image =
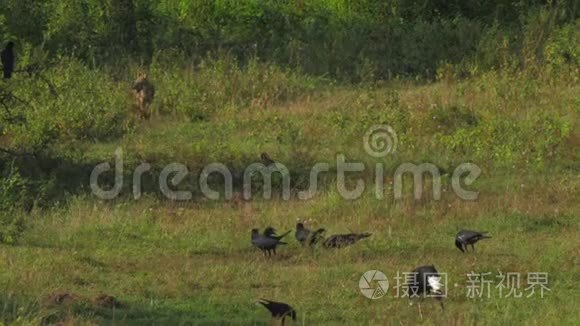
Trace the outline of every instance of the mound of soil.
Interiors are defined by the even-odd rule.
[[[112,309],[115,308],[120,308],[124,305],[120,302],[114,297],[109,295],[104,294],[100,294],[102,295],[99,295],[93,299],[93,303],[98,306],[104,308]]]
[[[45,297],[43,301],[43,305],[48,307],[53,306],[66,305],[70,305],[78,301],[78,296],[72,293],[64,292],[57,292],[49,294]]]

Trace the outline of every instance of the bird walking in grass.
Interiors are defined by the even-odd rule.
[[[263,233],[264,236],[272,238],[278,240],[280,240],[290,233],[292,231],[287,231],[287,232],[279,236],[276,234],[276,230],[273,227],[269,226],[267,227],[266,227]]]
[[[410,298],[417,297],[423,298],[428,295],[435,297],[439,302],[442,310],[444,310],[444,305],[442,300],[443,294],[441,290],[443,286],[441,282],[441,277],[437,270],[432,264],[428,266],[422,266],[415,268],[407,280],[407,284]],[[419,302],[419,312],[422,318],[421,306]]]
[[[326,248],[342,248],[354,244],[360,240],[369,237],[373,234],[367,232],[359,234],[355,233],[333,235],[324,241],[323,246]]]
[[[9,41],[11,42],[8,42],[5,48],[0,54],[0,58],[2,65],[3,71],[3,75],[4,79],[10,79],[14,70],[14,65],[15,61],[13,49],[14,45],[14,42]]]
[[[295,323],[296,319],[296,311],[289,305],[285,303],[273,301],[265,299],[258,299],[258,303],[263,305],[271,314],[273,319],[281,320],[281,325],[284,325],[286,317],[290,317]]]
[[[475,250],[474,245],[477,242],[482,239],[488,239],[492,237],[486,235],[487,232],[482,232],[466,230],[462,230],[457,233],[455,240],[455,246],[463,252],[466,252],[468,245],[471,245],[473,251]]]
[[[263,152],[264,153],[261,153],[260,157],[263,164],[268,167],[269,166],[276,163],[267,153]]]
[[[312,231],[305,227],[303,223],[297,223],[296,227],[295,236],[296,240],[304,246],[306,245],[311,246],[315,245],[323,239],[323,235],[325,231],[325,228],[320,228],[314,231]]]
[[[276,252],[277,245],[286,245],[286,242],[281,241],[282,238],[287,235],[290,231],[280,236],[275,235],[275,230],[269,226],[264,232],[264,234],[260,234],[259,229],[252,229],[251,235],[251,239],[252,245],[258,248],[262,251],[265,256],[271,256],[272,252],[275,256]]]

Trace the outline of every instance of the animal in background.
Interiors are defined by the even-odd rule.
[[[3,71],[3,75],[4,79],[10,79],[14,70],[14,54],[13,50],[14,44],[13,42],[8,42],[5,48],[0,54],[0,58],[2,63]]]
[[[140,72],[137,77],[132,88],[134,92],[137,107],[139,114],[142,119],[149,119],[150,115],[150,106],[154,98],[155,94],[155,89],[151,82],[149,81],[146,73]]]

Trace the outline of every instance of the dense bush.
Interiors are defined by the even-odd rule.
[[[3,109],[0,116],[2,131],[1,148],[15,152],[31,154],[49,150],[54,146],[67,148],[74,151],[74,142],[81,141],[101,140],[121,135],[128,126],[129,92],[113,82],[101,72],[89,69],[75,59],[61,58],[59,63],[42,72],[37,72],[30,75],[20,74],[13,79],[0,85],[3,97]]]
[[[161,112],[174,113],[186,116],[194,120],[199,119],[206,119],[217,111],[233,107],[237,108],[254,107],[264,108],[306,95],[314,89],[319,80],[291,70],[281,68],[273,64],[266,64],[252,58],[243,68],[231,55],[225,55],[215,58],[207,58],[195,67],[183,60],[182,54],[171,51],[166,51],[158,54],[150,67],[150,71],[158,91],[155,107]]]
[[[28,201],[30,200],[29,185],[27,181],[20,176],[18,172],[11,168],[6,171],[0,171],[1,175],[0,182],[0,243],[13,244],[24,229],[24,221],[19,213],[25,206],[29,205]]]
[[[578,59],[577,50],[563,44],[563,40],[577,39],[577,25],[580,9],[575,0],[551,2],[539,1],[508,1],[504,0],[453,2],[434,0],[423,1],[399,0],[386,1],[378,0],[349,1],[339,0],[295,1],[173,1],[165,0],[153,2],[144,0],[98,1],[89,0],[59,1],[5,0],[0,5],[0,31],[2,38],[16,38],[19,44],[41,45],[54,54],[74,55],[91,64],[125,64],[119,61],[120,56],[127,55],[149,63],[160,50],[176,49],[198,63],[209,52],[226,51],[244,63],[254,56],[266,61],[300,68],[308,74],[329,75],[351,81],[418,75],[434,76],[437,68],[442,62],[460,64],[475,56],[475,68],[485,69],[509,64],[525,67],[546,59],[553,64],[560,57]],[[546,44],[550,44],[548,54],[544,51]]]
[[[493,161],[496,167],[511,167],[515,165],[529,167],[534,169],[543,168],[546,162],[551,158],[556,157],[564,142],[570,134],[571,128],[569,121],[562,120],[547,113],[543,113],[519,120],[514,120],[496,117],[483,121],[478,125],[467,125],[457,129],[452,134],[436,133],[435,137],[436,141],[449,150],[458,153],[464,158],[483,162],[488,161]]]

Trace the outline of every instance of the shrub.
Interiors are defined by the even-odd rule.
[[[479,125],[460,128],[449,134],[437,133],[434,138],[440,145],[466,160],[472,159],[487,165],[492,164],[498,167],[511,167],[515,164],[522,165],[533,168],[543,168],[546,162],[557,159],[561,147],[570,134],[571,128],[569,121],[553,116],[548,113],[543,113],[518,120],[495,117],[482,121]]]
[[[57,147],[64,150],[73,151],[77,142],[110,139],[121,135],[130,127],[129,116],[128,92],[122,89],[125,85],[115,84],[99,71],[89,69],[75,59],[62,58],[60,63],[40,74],[19,78],[18,87],[6,88],[8,101],[6,110],[0,114],[0,119],[7,122],[3,129],[2,146],[17,152],[34,153],[46,152]]]
[[[580,74],[579,68],[580,64],[580,20],[576,20],[575,24],[567,24],[560,28],[554,30],[550,36],[544,49],[544,55],[548,69],[548,72],[552,75],[571,76],[574,82],[578,82],[578,77]]]
[[[151,77],[158,90],[155,104],[160,112],[181,114],[193,120],[209,118],[213,114],[230,107],[242,108],[253,107],[263,108],[288,101],[311,92],[319,82],[319,79],[312,78],[297,72],[284,69],[272,64],[261,63],[257,59],[253,59],[243,66],[234,58],[228,54],[215,58],[206,58],[197,67],[187,63],[179,52],[169,51],[158,54],[151,67]]]
[[[28,185],[27,181],[21,177],[19,173],[11,169],[6,174],[8,175],[0,177],[0,243],[11,244],[15,243],[20,235],[24,230],[24,220],[21,214],[22,208],[31,204],[25,202],[29,198]]]

